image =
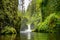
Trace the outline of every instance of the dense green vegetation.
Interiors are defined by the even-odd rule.
[[[18,9],[18,0],[0,0],[0,29],[2,29],[6,26],[10,26],[14,27],[17,31],[18,32],[19,32],[21,24],[20,21],[21,19],[18,15],[18,11],[17,13]]]
[[[59,16],[55,13],[52,14],[51,14],[43,21],[45,22],[43,22],[39,24],[38,23],[37,31],[46,32],[57,32],[56,29],[59,30],[60,29],[59,26],[56,25],[60,25]],[[57,18],[57,16],[58,16],[58,17]]]
[[[2,28],[1,34],[16,34],[17,33],[15,29],[13,27],[7,26],[6,27],[5,26],[3,30]]]
[[[58,0],[40,0],[36,1],[32,0],[32,2],[27,11],[29,13],[26,13],[26,19],[28,16],[29,19],[27,20],[31,22],[31,19],[33,24],[34,24],[35,30],[35,31],[42,32],[57,32],[59,29],[60,31],[60,26],[59,28],[60,24],[60,12],[59,8],[60,10],[59,5],[60,7],[59,3],[60,1]],[[56,29],[57,31],[55,31]],[[27,14],[28,14],[28,15],[27,16]],[[29,16],[30,16],[30,17],[29,18]]]
[[[44,32],[42,31],[46,32],[47,31],[52,32],[56,32],[53,30],[58,30],[56,31],[60,30],[60,27],[56,25],[60,25],[60,12],[59,8],[60,10],[59,5],[60,7],[59,3],[60,1],[58,0],[43,0],[42,5],[41,3],[42,16],[42,20],[43,22],[38,24],[37,31],[39,31]]]
[[[8,33],[9,32],[10,33],[10,31],[13,33],[15,33],[13,32],[16,29],[17,32],[19,32],[20,31],[20,28],[22,24],[28,25],[27,24],[30,24],[30,25],[33,24],[34,25],[34,29],[33,30],[37,32],[57,32],[58,31],[59,32],[60,29],[59,25],[60,26],[60,0],[36,0],[36,1],[35,0],[32,0],[31,4],[30,3],[28,8],[27,11],[24,12],[24,11],[21,12],[21,11],[18,11],[18,0],[6,0],[4,1],[4,0],[2,0],[0,1],[0,28],[2,30],[2,29],[5,29],[1,32],[4,33],[5,31],[7,31],[6,33]],[[13,28],[10,28],[14,30],[9,30],[10,27],[13,27]],[[8,26],[7,29],[6,26]],[[56,29],[57,31],[55,31]],[[9,26],[11,26],[9,27]],[[23,5],[23,4],[22,4]],[[8,31],[7,30],[8,30]]]

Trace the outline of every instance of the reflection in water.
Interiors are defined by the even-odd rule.
[[[21,36],[21,40],[48,40],[48,33],[40,33],[31,32],[27,33],[21,33],[20,38]]]
[[[60,34],[58,33],[38,33],[32,32],[30,33],[22,33],[15,35],[0,35],[0,40],[60,40]]]
[[[31,32],[27,32],[29,33],[20,33],[20,36],[21,40],[30,40],[31,38]]]
[[[49,39],[52,40],[60,40],[60,33],[50,33],[49,35]]]
[[[31,39],[31,34],[30,31],[27,35],[27,39]]]
[[[32,35],[34,35],[33,39],[34,37],[34,40],[48,40],[49,36],[49,33],[35,33]]]
[[[11,35],[2,35],[0,36],[0,40],[14,40],[16,36],[15,34]]]

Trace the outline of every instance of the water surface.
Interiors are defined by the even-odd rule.
[[[30,33],[22,33],[15,35],[16,34],[12,35],[0,35],[0,40],[60,40],[60,34],[58,33],[40,33],[32,32]]]

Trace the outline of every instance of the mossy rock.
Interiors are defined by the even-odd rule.
[[[15,29],[16,28],[14,28],[10,26],[8,26],[4,27],[1,31],[1,34],[16,34],[17,33]]]

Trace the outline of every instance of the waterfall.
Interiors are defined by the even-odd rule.
[[[28,26],[28,30],[30,30],[30,23]]]
[[[31,28],[31,24],[27,24],[28,29],[27,29],[24,31],[20,31],[20,33],[28,33],[32,31]]]
[[[30,28],[31,24],[28,24],[28,28],[27,31],[30,32],[31,32],[31,26]]]
[[[24,5],[23,3],[24,8],[23,9],[26,11],[28,7],[32,0],[24,0]],[[18,5],[18,10],[20,10],[21,12],[22,8],[22,2],[21,0],[18,0],[19,4]]]

